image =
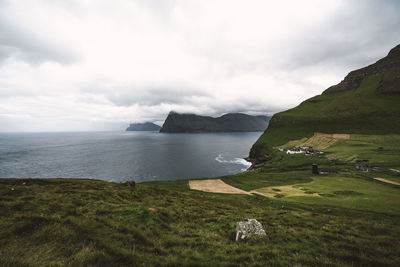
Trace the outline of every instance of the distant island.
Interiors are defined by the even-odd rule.
[[[162,128],[160,126],[150,122],[147,122],[143,123],[134,123],[130,124],[126,131],[158,131]]]
[[[194,114],[181,114],[174,112],[170,112],[159,132],[166,133],[188,133],[211,132],[248,132],[263,131],[267,128],[270,117],[266,116],[255,116],[239,113],[229,113],[216,118],[208,116],[202,116]]]

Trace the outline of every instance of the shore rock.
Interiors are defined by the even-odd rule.
[[[261,155],[255,158],[248,157],[244,159],[252,164],[248,169],[248,170],[252,170],[260,168],[266,165],[270,158],[268,154],[263,154],[265,155]]]

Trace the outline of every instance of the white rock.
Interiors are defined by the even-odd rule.
[[[246,219],[245,221],[241,221],[237,223],[236,230],[236,241],[240,240],[239,239],[239,238],[243,239],[247,237],[248,236],[253,235],[266,236],[266,233],[263,228],[261,223],[259,222],[255,219]]]

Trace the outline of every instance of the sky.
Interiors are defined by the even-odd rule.
[[[296,106],[307,98],[317,95],[330,86],[339,83],[350,71],[370,64],[387,55],[390,49],[400,43],[400,0],[304,0],[300,1],[234,0],[22,0],[16,1],[0,0],[0,132],[89,131],[124,130],[129,123],[151,121],[161,125],[170,111],[216,116],[231,112],[240,112],[257,115],[270,115]]]

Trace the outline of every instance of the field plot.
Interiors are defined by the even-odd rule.
[[[345,207],[361,210],[369,210],[378,212],[383,211],[391,213],[400,213],[400,189],[393,186],[379,183],[369,179],[340,176],[313,177],[313,182],[285,186],[261,188],[254,190],[268,197],[279,198],[285,201],[299,202],[304,203],[320,205],[327,205]]]
[[[338,158],[345,161],[352,161],[356,159],[367,159],[375,164],[394,167],[400,166],[400,161],[399,157],[400,153],[400,135],[396,134],[388,135],[359,135],[353,134],[349,140],[341,140],[329,147],[327,150],[330,156]]]
[[[337,141],[342,140],[349,140],[351,135],[347,134],[334,134],[318,133],[314,133],[314,135],[310,138],[305,138],[297,140],[290,141],[281,147],[288,148],[289,148],[301,146],[311,146],[316,149],[320,150],[325,149],[337,142]]]
[[[287,197],[302,196],[318,196],[320,195],[316,192],[311,191],[304,188],[299,185],[288,185],[284,186],[279,186],[267,187],[254,190],[250,192],[255,192],[270,198],[272,197],[279,198]]]
[[[383,182],[389,184],[397,185],[400,186],[400,183],[399,183],[389,180],[382,178],[374,178],[375,180]]]
[[[191,180],[189,181],[189,185],[190,189],[195,190],[214,193],[236,194],[250,194],[249,192],[236,188],[225,183],[222,180],[218,179],[209,179],[205,180]]]

